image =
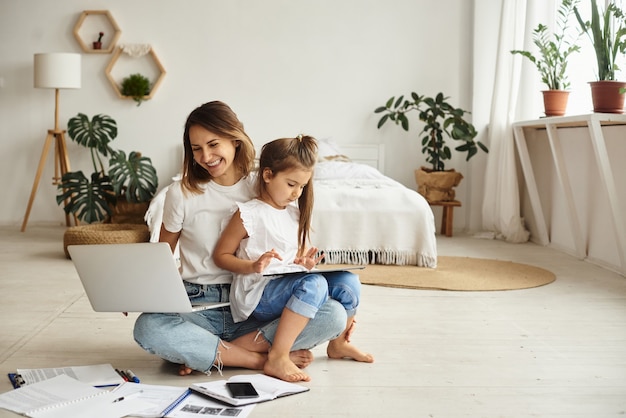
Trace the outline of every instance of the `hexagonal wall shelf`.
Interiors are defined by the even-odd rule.
[[[116,81],[112,73],[115,66],[124,51],[119,46],[114,53],[105,71],[106,76],[119,98],[132,99],[132,97],[123,95],[121,91],[121,82]],[[161,83],[166,73],[166,71],[155,53],[153,48],[150,47],[149,52],[145,55],[150,58],[155,67],[158,72],[156,79],[152,84],[149,95],[144,96],[144,100],[151,99]],[[129,58],[137,59],[137,57],[131,57]]]
[[[111,53],[115,47],[121,34],[121,31],[116,22],[108,10],[86,10],[81,13],[73,31],[75,37],[84,52],[89,53]],[[105,36],[100,49],[95,49],[93,45],[96,40],[97,42],[99,32],[103,32]],[[89,32],[89,36],[92,42],[86,42],[82,39],[87,38],[86,33]]]

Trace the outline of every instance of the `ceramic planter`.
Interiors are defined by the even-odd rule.
[[[546,90],[542,91],[544,104],[544,109],[546,117],[557,116],[564,116],[566,112],[567,105],[569,96],[569,91],[559,90]]]
[[[604,81],[598,81],[590,82],[594,113],[613,113],[620,114],[624,113],[624,104],[625,94],[620,93],[620,88],[626,87],[626,82],[606,80]]]

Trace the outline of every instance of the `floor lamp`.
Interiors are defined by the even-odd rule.
[[[50,148],[54,141],[54,157],[55,163],[54,170],[53,185],[59,185],[62,175],[70,171],[70,167],[65,138],[65,130],[59,130],[59,89],[77,89],[81,87],[81,55],[76,53],[43,53],[34,55],[34,88],[55,89],[55,122],[53,130],[48,130],[32,188],[21,231],[25,231],[30,213]],[[70,226],[70,217],[66,213],[66,225]]]

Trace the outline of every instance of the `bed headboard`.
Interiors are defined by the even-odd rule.
[[[384,148],[384,144],[369,144],[348,143],[344,144],[337,144],[343,153],[345,155],[355,162],[365,164],[377,168],[380,172],[384,173],[384,160],[385,162]]]
[[[344,155],[354,162],[368,165],[377,169],[384,174],[384,160],[385,162],[384,148],[384,144],[369,144],[353,143],[337,144],[333,143],[333,151],[327,155]],[[258,160],[261,149],[260,147],[256,149],[256,154],[255,165],[258,166]]]

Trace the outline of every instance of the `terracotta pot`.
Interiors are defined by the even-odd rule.
[[[545,114],[547,117],[556,116],[561,116],[565,115],[569,96],[569,91],[557,90],[546,90],[542,91],[543,95],[544,107]]]
[[[94,41],[93,44],[93,49],[98,50],[100,50],[102,47],[102,42],[100,42]]]
[[[620,93],[620,88],[626,88],[626,82],[606,80],[604,81],[589,82],[591,89],[594,113],[615,113],[619,114],[624,113],[624,104],[625,94]]]
[[[462,181],[463,175],[453,170],[437,171],[424,167],[415,170],[415,177],[418,188],[418,192],[429,202],[451,201],[455,199],[455,192],[454,188]]]

